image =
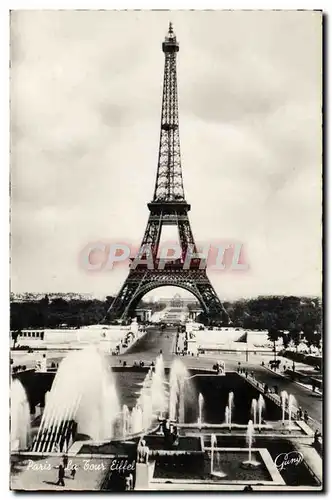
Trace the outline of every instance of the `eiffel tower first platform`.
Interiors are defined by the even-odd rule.
[[[132,259],[129,274],[120,291],[107,312],[105,320],[126,319],[135,315],[135,309],[143,296],[148,292],[158,287],[165,286],[176,286],[191,292],[198,300],[205,314],[207,321],[211,323],[218,322],[228,323],[228,315],[209,280],[205,268],[201,269],[199,258],[193,258],[189,266],[185,266],[185,260],[188,250],[194,255],[197,251],[188,216],[191,207],[185,198],[181,165],[179,129],[176,57],[179,50],[179,45],[170,22],[168,33],[162,45],[165,58],[160,136],[158,165],[153,200],[147,205],[150,213],[142,242],[138,254],[140,258],[147,256],[153,259],[153,268],[144,263],[133,266],[133,261],[138,259]],[[168,260],[160,266],[159,250],[161,233],[163,225],[177,225],[182,257],[172,261]]]

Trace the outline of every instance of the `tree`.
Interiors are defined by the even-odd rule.
[[[300,337],[300,331],[299,329],[295,327],[296,328],[291,329],[289,334],[292,341],[296,348],[296,352],[298,352],[298,347],[300,343],[301,338]]]
[[[285,333],[282,334],[283,345],[285,349],[287,349],[289,345],[290,341],[289,335]]]
[[[313,345],[319,349],[321,348],[321,335],[317,333],[318,334],[315,334],[313,341]]]
[[[13,331],[12,331],[11,335],[13,342],[13,349],[15,349],[16,344],[18,337],[21,333],[21,331],[19,330],[15,330]]]
[[[304,326],[303,334],[308,347],[310,352],[311,352],[311,346],[313,346],[315,342],[316,338],[314,337],[316,337],[315,333],[312,328],[311,328],[307,326],[305,328]]]
[[[40,299],[39,303],[44,306],[48,306],[50,301],[49,302],[49,298],[47,294],[42,298]]]

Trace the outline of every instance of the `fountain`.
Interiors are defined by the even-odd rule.
[[[128,405],[123,405],[122,410],[122,433],[124,440],[130,431],[130,426],[131,422],[130,421],[130,412],[127,406]]]
[[[286,424],[285,423],[285,418],[286,402],[288,398],[288,395],[286,391],[282,391],[280,395],[281,399],[282,415],[282,425]]]
[[[254,460],[252,460],[252,445],[254,441],[254,425],[252,420],[249,420],[247,428],[246,439],[248,446],[248,460],[243,462],[242,465],[247,468],[254,468],[260,465],[260,462],[258,462]]]
[[[143,421],[143,414],[142,409],[137,403],[133,408],[130,417],[130,429],[131,433],[136,434],[142,432],[144,426]]]
[[[152,387],[153,381],[152,379],[153,375],[151,370],[149,370],[143,382],[142,388],[140,392],[140,395],[137,401],[137,405],[141,408],[142,418],[142,427],[140,430],[140,432],[144,430],[146,431],[151,425],[154,417],[153,408],[153,394]]]
[[[229,408],[227,405],[225,408],[225,424],[228,425],[229,425]]]
[[[46,406],[50,391],[46,391],[45,393],[44,400],[44,404],[45,402],[44,406]]]
[[[17,379],[12,381],[11,386],[11,403],[10,407],[11,421],[11,451],[22,450],[28,448],[30,437],[30,410],[26,392],[20,381]]]
[[[291,394],[289,394],[288,399],[288,428],[289,432],[291,432],[292,420],[292,408],[294,408],[296,404],[296,402],[295,397]]]
[[[211,452],[210,471],[210,475],[212,476],[216,476],[222,479],[226,477],[226,475],[223,471],[220,466],[220,455],[218,449],[216,451],[217,445],[217,439],[215,434],[211,434]],[[214,463],[215,455],[217,458],[217,469],[219,470],[214,470]]]
[[[175,421],[184,422],[185,396],[185,383],[189,376],[188,371],[184,365],[179,359],[175,359],[171,365],[169,386],[170,384],[169,401],[169,419]]]
[[[74,429],[74,421],[77,425],[77,432],[97,441],[114,437],[113,428],[120,409],[113,374],[101,352],[94,346],[90,346],[82,350],[69,353],[61,362],[48,397],[37,437],[34,444],[33,451],[44,452],[59,448],[61,452],[67,446]]]
[[[203,420],[203,416],[202,418],[203,413],[203,409],[204,401],[203,395],[200,393],[198,397],[198,403],[199,413],[198,422],[200,429],[202,424]]]
[[[213,475],[213,470],[214,452],[214,447],[217,442],[216,436],[215,434],[211,434],[211,457],[210,470],[210,474]]]
[[[165,411],[167,402],[165,385],[164,364],[162,356],[158,356],[154,370],[151,366],[145,377],[135,406],[131,412],[127,406],[123,405],[121,411],[117,394],[114,376],[103,353],[95,346],[90,346],[85,349],[68,354],[61,363],[53,383],[51,390],[46,399],[46,404],[38,434],[33,447],[33,451],[41,452],[58,450],[62,452],[67,449],[74,433],[82,434],[96,441],[120,439],[125,439],[130,435],[149,430],[154,420]]]
[[[234,404],[234,393],[232,392],[230,392],[228,398],[228,420],[229,428],[231,431],[232,421],[232,411]]]
[[[258,425],[259,431],[261,430],[262,422],[262,414],[265,408],[265,402],[264,397],[260,393],[258,400]]]
[[[155,368],[152,374],[151,387],[152,405],[154,410],[158,411],[162,414],[167,408],[167,396],[165,388],[165,374],[164,363],[162,355],[159,355],[156,360]]]
[[[253,418],[253,425],[255,426],[257,422],[257,401],[256,399],[252,399],[251,410],[251,414]]]
[[[164,412],[167,408],[167,395],[165,387],[165,377],[164,362],[162,356],[158,355],[154,369],[150,367],[141,385],[141,389],[137,394],[139,395],[136,405],[128,415],[128,433],[135,434],[149,430],[153,423],[158,417],[162,418]]]
[[[178,478],[206,482],[206,488],[212,482],[228,480],[226,484],[257,484],[267,482],[271,486],[283,484],[282,478],[275,477],[276,471],[267,446],[274,437],[266,433],[262,444],[264,449],[255,449],[255,434],[266,428],[274,428],[273,419],[278,418],[280,410],[270,412],[270,403],[257,391],[256,399],[237,391],[232,379],[226,381],[229,389],[224,392],[225,423],[220,423],[220,408],[210,416],[210,405],[215,397],[215,388],[209,392],[210,374],[205,381],[195,377],[193,383],[182,361],[173,362],[169,375],[169,382],[165,380],[164,360],[160,355],[151,368],[147,367],[129,378],[127,370],[119,376],[119,386],[125,390],[122,402],[116,396],[115,381],[97,348],[89,347],[89,375],[94,377],[90,385],[83,360],[87,361],[87,354],[81,351],[70,355],[61,364],[50,392],[45,394],[46,406],[33,451],[39,454],[74,452],[70,447],[73,438],[77,440],[75,447],[76,453],[102,455],[113,455],[120,450],[129,454],[145,436],[148,447],[159,455],[159,475],[155,476],[157,481],[162,477],[172,481]],[[283,403],[283,421],[286,411],[290,412],[289,428],[293,425],[291,412],[294,405],[294,398],[284,393],[280,395]],[[240,410],[246,415],[250,404],[251,416],[245,426]],[[73,421],[78,427],[77,432],[86,436],[77,436],[76,431],[69,433]],[[178,425],[178,421],[184,418],[184,408],[189,422]],[[235,404],[234,394],[244,395]],[[195,392],[191,397],[190,388],[196,382]],[[98,415],[99,420],[89,424],[87,420],[95,419]],[[66,395],[68,389],[72,397],[71,402]],[[135,394],[136,387],[138,391],[137,400]],[[122,442],[120,447],[114,441]]]

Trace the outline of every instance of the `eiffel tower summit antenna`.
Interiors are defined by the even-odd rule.
[[[171,21],[167,34],[162,44],[162,50],[165,56],[158,162],[154,191],[152,201],[148,203],[149,217],[138,255],[142,257],[146,255],[151,257],[154,264],[152,269],[146,264],[131,265],[128,276],[106,314],[105,320],[126,319],[135,315],[135,310],[142,297],[151,290],[163,286],[176,286],[191,292],[197,299],[210,322],[228,321],[229,317],[217,295],[208,277],[205,269],[200,268],[201,259],[192,259],[189,266],[184,265],[188,249],[195,255],[197,250],[188,215],[191,207],[185,198],[182,173],[180,146],[177,77],[176,61],[179,50],[179,45]],[[162,227],[168,225],[177,226],[181,250],[181,257],[175,260],[164,262],[162,266],[158,257]]]

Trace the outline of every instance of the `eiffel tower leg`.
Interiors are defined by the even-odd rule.
[[[208,316],[211,323],[221,322],[224,323],[229,324],[230,320],[229,316],[225,308],[218,297],[213,287],[207,277],[207,283],[203,285],[198,285],[198,289],[199,289],[204,302],[208,304]]]
[[[129,316],[132,311],[129,311],[129,307],[134,298],[138,293],[142,286],[144,282],[145,277],[145,273],[140,272],[136,273],[134,272],[130,272],[118,295],[114,300],[106,314],[105,320],[111,321],[117,319],[121,319],[125,320]]]

